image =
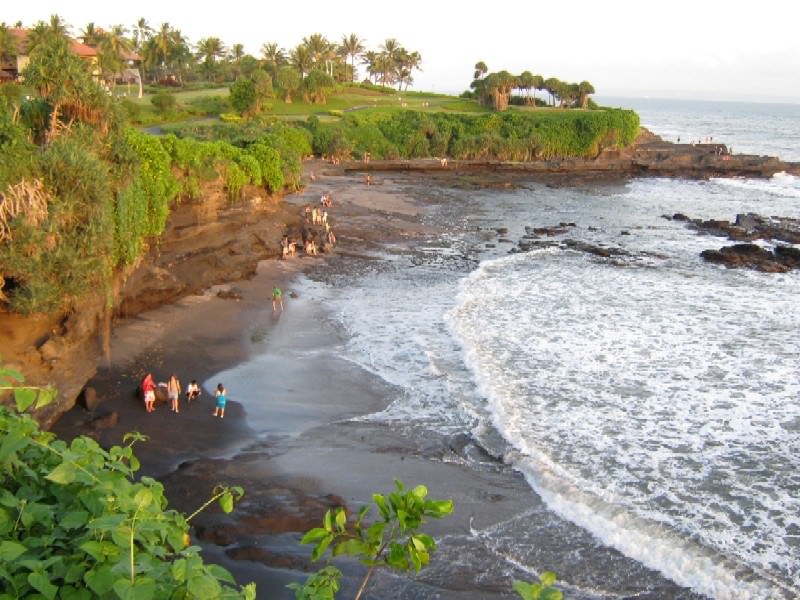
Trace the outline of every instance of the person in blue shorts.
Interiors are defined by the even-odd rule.
[[[216,405],[214,411],[213,416],[218,416],[223,419],[227,400],[227,392],[222,383],[218,383],[218,385],[215,393],[216,399]]]

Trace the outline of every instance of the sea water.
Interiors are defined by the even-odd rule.
[[[489,453],[517,469],[551,510],[611,547],[697,593],[715,598],[788,598],[800,596],[800,273],[768,274],[704,264],[699,252],[729,244],[725,239],[699,234],[667,216],[680,212],[693,218],[733,220],[739,212],[800,218],[800,180],[781,173],[770,179],[650,179],[571,185],[521,180],[506,188],[438,184],[411,176],[397,178],[389,185],[423,205],[423,219],[446,233],[408,244],[386,245],[383,254],[330,279],[325,301],[345,336],[338,353],[397,387],[397,393],[386,410],[360,418],[383,422],[415,436],[468,434]],[[800,158],[800,107],[738,106],[641,101],[642,124],[664,137],[709,136],[738,150]],[[532,227],[554,226],[566,223],[566,233],[540,239],[552,243],[526,252],[510,252]],[[607,259],[569,247],[566,238],[619,251]],[[521,543],[504,548],[502,559],[526,567],[526,547]],[[604,590],[572,589],[571,596],[606,598],[615,593],[611,583]],[[719,110],[737,113],[728,120]]]
[[[800,217],[800,181],[781,173],[769,180],[719,179],[708,181],[641,179],[619,184],[565,187],[526,182],[507,190],[437,190],[408,183],[405,192],[429,200],[426,217],[449,232],[414,249],[394,251],[382,270],[352,281],[337,311],[349,334],[348,355],[403,390],[387,410],[369,418],[389,420],[410,430],[433,429],[442,433],[467,428],[490,447],[497,432],[508,446],[501,449],[552,509],[626,554],[699,593],[718,598],[793,597],[800,590],[800,276],[725,269],[702,262],[699,252],[727,245],[727,240],[701,235],[663,216],[681,212],[694,218],[733,220],[738,213]],[[667,138],[712,137],[738,151],[800,159],[800,106],[633,101],[644,125]],[[566,237],[625,251],[612,261],[559,246],[512,254],[498,238],[482,242],[476,229],[509,228],[502,236],[514,242],[525,234],[524,227],[574,223]]]

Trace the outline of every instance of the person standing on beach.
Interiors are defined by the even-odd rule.
[[[215,392],[216,400],[216,405],[214,411],[213,416],[218,416],[223,419],[227,400],[227,391],[224,387],[222,383],[219,383]]]
[[[144,400],[146,411],[149,413],[154,411],[155,397],[155,383],[151,373],[148,373],[141,384]]]
[[[274,313],[278,304],[282,312],[284,308],[282,300],[282,290],[277,286],[275,286],[272,291],[272,308]]]
[[[179,411],[179,399],[181,391],[180,383],[175,374],[172,374],[169,379],[167,386],[168,397],[170,401],[172,411],[178,413]]]

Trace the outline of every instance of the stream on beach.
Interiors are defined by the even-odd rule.
[[[402,439],[402,454],[456,468],[458,475],[427,482],[438,499],[448,497],[455,477],[486,482],[484,506],[461,532],[443,534],[431,565],[409,590],[392,578],[382,580],[393,598],[480,598],[510,587],[511,578],[532,580],[543,571],[555,570],[567,598],[792,598],[800,595],[800,331],[800,273],[768,274],[704,264],[699,252],[730,244],[726,239],[700,234],[667,217],[680,212],[692,218],[733,220],[740,213],[800,218],[800,180],[781,173],[768,180],[714,179],[703,181],[648,179],[583,182],[515,180],[497,186],[476,177],[422,179],[412,174],[386,177],[382,190],[411,200],[429,231],[407,239],[392,239],[368,252],[333,259],[293,281],[298,298],[313,298],[333,344],[276,349],[276,337],[264,339],[259,356],[208,380],[237,381],[237,398],[253,418],[251,426],[274,438],[262,403],[264,364],[280,352],[296,365],[308,359],[341,361],[385,385],[382,407],[358,415],[328,416],[341,440],[369,430],[374,440],[358,447],[361,452],[390,452],[381,436]],[[493,492],[514,497],[513,506],[491,519]],[[614,250],[608,258],[585,252],[568,240]],[[330,183],[335,194],[345,194],[355,178]],[[471,573],[469,586],[453,583]],[[534,233],[545,226],[558,231]]]

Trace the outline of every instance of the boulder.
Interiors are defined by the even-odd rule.
[[[80,396],[80,400],[82,405],[86,410],[91,412],[95,410],[100,403],[95,387],[88,386],[83,389]]]

